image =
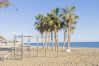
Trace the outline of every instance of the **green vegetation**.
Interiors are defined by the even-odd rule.
[[[0,0],[0,8],[5,7],[7,7],[11,5],[10,1],[8,0]]]
[[[8,0],[0,0],[0,8],[12,6],[14,7],[17,12],[18,10],[15,5]]]
[[[2,36],[0,36],[0,39],[5,40],[7,40]]]
[[[53,46],[55,47],[55,51],[57,49],[58,52],[58,31],[62,29],[64,29],[64,45],[65,43],[65,42],[66,37],[68,42],[67,51],[70,52],[70,38],[72,33],[74,32],[75,26],[77,22],[77,18],[78,18],[80,17],[76,15],[74,11],[75,11],[75,6],[71,6],[64,8],[60,9],[58,8],[52,9],[50,13],[47,13],[47,15],[42,15],[40,14],[36,16],[36,18],[37,22],[35,22],[35,26],[36,30],[37,30],[41,33],[42,37],[42,41],[43,45],[42,45],[44,49],[44,43],[43,38],[45,33],[46,37],[46,41],[45,39],[47,46],[48,49],[48,44],[49,40],[47,40],[51,34],[51,39],[52,43],[54,38],[55,41]],[[67,38],[66,36],[67,34]],[[52,48],[53,51],[53,47]]]

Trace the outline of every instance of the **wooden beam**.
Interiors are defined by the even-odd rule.
[[[21,39],[21,55],[22,61],[24,58],[24,45],[23,38],[24,36],[22,34]]]
[[[29,56],[30,58],[30,52],[31,54],[30,49],[30,37],[28,37],[28,48]]]
[[[37,57],[38,55],[38,33],[37,35]]]
[[[16,44],[16,35],[14,35],[14,60],[16,57],[16,46],[15,48]]]
[[[29,37],[37,37],[35,36],[23,36],[28,38]]]

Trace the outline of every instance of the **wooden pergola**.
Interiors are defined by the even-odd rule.
[[[22,39],[21,40],[20,47],[21,45],[21,59],[24,59],[24,47],[28,47],[29,57],[31,54],[31,50],[30,52],[31,45],[30,40],[32,39],[36,39],[37,41],[37,57],[38,55],[38,35],[36,36],[26,36],[22,35],[18,36],[14,35],[14,46],[16,46],[17,37],[18,38]],[[24,45],[24,39],[27,38],[28,38],[28,44],[26,45]],[[16,58],[16,47],[14,47],[14,58]]]

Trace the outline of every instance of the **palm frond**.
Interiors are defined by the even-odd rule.
[[[0,0],[0,8],[5,7],[7,7],[11,5],[9,0]]]

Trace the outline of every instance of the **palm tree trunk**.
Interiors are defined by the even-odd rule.
[[[48,32],[48,39],[47,48],[48,50],[50,38],[50,32]]]
[[[64,48],[66,44],[66,30],[64,33],[64,44],[62,48]]]
[[[46,30],[46,34],[45,43],[45,57],[46,55],[46,51],[47,39],[47,32]]]
[[[70,52],[70,25],[68,28],[68,41],[67,52]]]
[[[42,47],[44,50],[44,43],[43,36],[43,32],[42,34]]]
[[[55,37],[55,50],[56,50],[57,38],[56,33],[57,35],[57,31],[56,28],[54,33]]]
[[[53,32],[51,30],[51,39],[52,49],[53,51]]]
[[[57,50],[57,58],[58,56],[58,49],[59,45],[58,40],[58,30],[56,34],[57,35],[56,38]]]

